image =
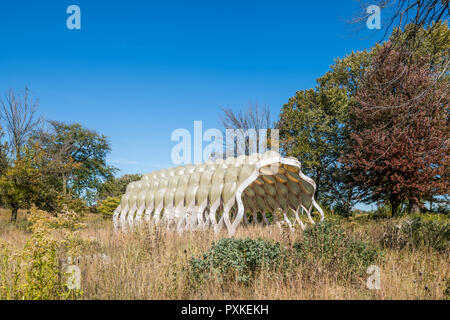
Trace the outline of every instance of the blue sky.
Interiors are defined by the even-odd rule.
[[[313,87],[316,79],[326,72],[336,57],[343,57],[352,51],[370,48],[379,37],[370,37],[375,31],[365,30],[355,35],[347,21],[360,9],[357,0],[332,1],[117,1],[3,1],[0,5],[0,94],[11,88],[18,90],[28,86],[40,103],[40,111],[45,118],[69,122],[78,122],[109,137],[112,147],[109,162],[121,170],[118,174],[143,173],[173,165],[170,158],[171,149],[177,144],[169,139],[176,128],[185,128],[192,132],[194,119],[203,121],[203,129],[220,128],[220,107],[243,108],[251,102],[269,106],[274,121],[278,116],[281,108],[296,91]],[[68,30],[66,26],[66,7],[76,3],[81,9],[81,30]]]

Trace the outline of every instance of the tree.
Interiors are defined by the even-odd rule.
[[[0,196],[2,203],[11,209],[11,221],[16,221],[18,210],[24,207],[29,207],[38,193],[36,186],[36,179],[39,173],[37,170],[27,166],[26,161],[20,160],[16,160],[15,165],[7,169],[5,173],[0,178]]]
[[[67,124],[56,121],[48,121],[48,127],[35,133],[33,141],[39,144],[52,159],[54,170],[58,175],[63,195],[82,197],[91,202],[95,200],[95,194],[103,182],[111,177],[116,169],[106,164],[106,158],[111,150],[107,137],[84,127],[77,123]]]
[[[270,111],[268,107],[259,108],[258,104],[250,105],[244,110],[234,111],[229,108],[222,108],[221,120],[225,130],[234,130],[237,137],[225,135],[226,138],[224,142],[227,150],[234,150],[234,156],[244,155],[248,155],[254,152],[261,152],[267,150],[261,150],[260,146],[266,145],[266,147],[270,147],[270,130],[271,128]],[[254,130],[255,135],[251,134],[250,130]],[[215,155],[219,157],[224,155]],[[261,135],[265,132],[265,136]]]
[[[429,83],[429,87],[417,92],[409,97],[411,108],[418,108],[421,103],[421,99],[424,95],[425,91],[432,90],[433,86],[443,78],[448,77],[448,73],[450,64],[450,39],[448,31],[448,20],[450,15],[449,0],[388,0],[366,1],[360,0],[362,12],[353,22],[365,27],[367,20],[371,14],[366,11],[369,5],[377,5],[380,9],[383,15],[383,24],[381,28],[383,35],[381,40],[385,40],[390,32],[389,39],[391,43],[388,50],[394,50],[399,53],[403,60],[398,62],[403,65],[414,68],[415,60],[423,55],[424,49],[428,49],[425,54],[435,55],[436,51],[443,54],[436,60],[431,59],[430,67],[440,71],[434,73],[433,77],[434,81]],[[422,43],[425,41],[434,45],[428,48]],[[386,105],[385,107],[396,108],[396,106],[390,106]],[[406,68],[404,72],[410,72]]]
[[[103,200],[109,197],[117,197],[121,196],[125,193],[127,185],[131,182],[140,180],[143,175],[137,174],[126,174],[118,178],[111,177],[103,183],[102,183],[98,189],[97,196],[97,200]]]
[[[371,65],[372,59],[381,49],[381,45],[377,45],[369,51],[354,52],[342,59],[336,59],[328,72],[317,80],[317,86],[312,89],[299,91],[283,106],[276,126],[280,131],[280,148],[285,155],[297,157],[303,165],[303,170],[315,180],[318,186],[316,196],[324,205],[332,206],[343,213],[349,213],[351,206],[356,199],[353,195],[353,191],[348,182],[350,172],[342,168],[342,163],[338,160],[341,154],[346,154],[348,146],[350,110],[356,105],[355,96],[360,89],[367,70]],[[450,48],[450,33],[447,25],[439,25],[430,33],[424,29],[417,34],[421,39],[419,48],[411,53],[411,60],[417,60],[427,54],[430,58],[429,68],[435,72],[442,70],[441,66],[444,58]],[[398,37],[406,37],[406,33],[399,33]],[[397,38],[391,38],[391,44]],[[403,69],[406,75],[407,70]],[[414,104],[419,100],[415,99]]]
[[[315,180],[317,186],[316,197],[325,205],[338,205],[348,211],[350,210],[351,200],[351,191],[343,188],[338,159],[341,151],[346,147],[344,142],[348,135],[347,125],[349,108],[354,102],[354,96],[358,88],[359,81],[363,76],[366,68],[370,63],[372,53],[368,51],[353,52],[343,59],[336,59],[329,72],[317,80],[317,86],[313,89],[297,91],[296,95],[290,99],[281,109],[280,118],[276,125],[280,132],[280,146],[284,155],[296,157],[302,164],[302,169]]]
[[[6,142],[3,141],[3,138],[4,134],[0,125],[0,179],[6,171],[6,170],[8,166],[7,151],[7,147]],[[0,208],[2,205],[2,200],[0,196]]]
[[[403,51],[392,50],[388,42],[376,55],[355,97],[356,104],[352,106],[349,127],[351,133],[347,142],[349,146],[347,153],[342,155],[341,161],[348,172],[348,186],[356,189],[358,198],[366,203],[385,201],[390,202],[392,215],[396,215],[399,205],[406,201],[419,206],[421,199],[447,193],[449,188],[446,167],[449,161],[449,141],[448,104],[449,100],[448,77],[435,83],[433,69],[429,66],[432,60],[429,55],[414,60],[415,65],[406,65]],[[410,99],[418,92],[423,92],[419,103]]]
[[[1,107],[0,112],[0,120],[4,123],[4,127],[9,137],[10,147],[11,147],[16,159],[21,159],[21,149],[32,133],[38,126],[41,122],[41,119],[36,116],[38,104],[31,96],[29,89],[27,87],[22,94],[16,94],[12,88],[6,95],[5,98],[0,100]]]
[[[37,158],[32,158],[25,156],[15,160],[13,164],[6,169],[4,173],[0,178],[0,199],[2,203],[11,209],[11,221],[16,221],[18,210],[22,208],[29,208],[33,204],[39,208],[51,211],[55,209],[55,201],[58,195],[53,188],[46,183],[46,179],[42,172],[36,165],[39,160],[39,154],[36,153]]]
[[[3,141],[3,138],[4,134],[2,130],[2,128],[0,125],[0,177],[3,175],[6,170],[8,165],[7,152],[7,146],[6,142]]]

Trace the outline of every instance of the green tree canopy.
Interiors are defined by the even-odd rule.
[[[48,121],[49,126],[44,130],[37,132],[34,137],[33,141],[38,143],[52,158],[55,168],[55,172],[59,174],[60,184],[64,195],[69,194],[81,198],[85,198],[89,203],[95,200],[97,189],[101,186],[103,182],[111,178],[116,169],[106,164],[106,158],[111,150],[110,144],[107,137],[92,130],[88,129],[77,123],[68,124],[56,121]]]
[[[280,131],[280,145],[282,152],[286,155],[298,158],[302,164],[303,170],[315,180],[317,185],[316,197],[328,205],[337,205],[343,202],[349,206],[350,196],[344,197],[339,174],[339,166],[338,159],[341,152],[345,147],[344,142],[348,134],[347,125],[349,108],[354,102],[354,94],[357,90],[359,81],[363,75],[365,69],[370,63],[371,52],[366,51],[352,53],[343,59],[336,59],[330,71],[317,80],[317,86],[313,89],[299,91],[282,108],[279,121],[276,126]]]
[[[112,176],[107,180],[103,183],[102,183],[98,189],[97,200],[103,200],[109,197],[120,197],[125,193],[127,185],[131,182],[140,180],[143,175],[137,174],[126,174],[117,178]]]
[[[45,210],[54,211],[56,206],[57,192],[49,182],[43,171],[38,165],[41,161],[40,157],[43,154],[39,152],[27,153],[19,159],[16,159],[12,164],[8,166],[3,174],[0,178],[0,199],[2,203],[12,210],[11,219],[14,222],[17,218],[18,209],[29,208],[33,205]]]

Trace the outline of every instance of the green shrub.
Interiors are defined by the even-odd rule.
[[[328,210],[339,216],[346,218],[350,217],[352,215],[351,208],[348,204],[344,203],[337,203],[333,208],[333,210]]]
[[[277,242],[260,239],[252,239],[248,238],[244,239],[224,238],[214,243],[208,251],[199,258],[191,258],[190,263],[192,272],[196,280],[202,283],[205,279],[215,278],[221,281],[235,281],[249,286],[262,269],[271,271],[283,270],[287,267],[285,249]]]
[[[68,210],[73,211],[77,213],[82,213],[87,212],[88,208],[85,201],[79,198],[73,198],[69,195],[65,196],[60,195],[56,201],[57,206],[61,212],[61,210]]]
[[[377,206],[378,207],[374,210],[371,210],[364,213],[367,214],[368,219],[375,220],[390,219],[391,217],[391,206],[388,204],[384,204]]]
[[[119,205],[121,201],[120,197],[107,197],[106,199],[101,202],[97,209],[97,211],[106,217],[111,217],[113,214],[115,210]]]
[[[438,205],[436,209],[433,211],[437,214],[446,215],[448,216],[450,212],[449,207],[447,204],[442,204]]]
[[[341,227],[331,222],[325,221],[305,229],[304,239],[293,244],[294,251],[298,258],[303,261],[319,263],[328,270],[337,274],[343,278],[364,275],[368,267],[376,261],[380,255],[375,246],[367,242],[355,239],[347,235]]]
[[[412,218],[416,218],[417,217],[422,219],[425,221],[431,221],[444,222],[448,222],[450,221],[448,216],[443,214],[440,214],[432,212],[427,212],[423,213],[417,214],[411,216]]]
[[[450,238],[450,226],[448,222],[442,221],[427,220],[419,216],[410,218],[409,217],[399,222],[387,224],[382,240],[382,244],[387,248],[400,249],[407,247],[408,248],[416,248],[426,247],[434,249],[438,251],[443,251],[448,250]]]
[[[50,300],[59,299],[75,299],[81,297],[83,291],[76,289],[70,289],[67,285],[68,275],[60,263],[60,257],[67,256],[78,256],[84,248],[91,245],[79,237],[78,230],[86,226],[79,222],[79,215],[69,211],[61,212],[56,217],[32,207],[29,219],[30,223],[29,229],[31,233],[31,237],[22,248],[16,248],[6,242],[0,242],[0,299]]]

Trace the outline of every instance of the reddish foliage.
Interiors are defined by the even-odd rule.
[[[448,78],[436,82],[433,78],[433,68],[429,65],[426,56],[416,60],[412,65],[406,66],[402,54],[385,45],[374,58],[373,64],[368,71],[361,88],[355,96],[356,103],[351,111],[349,153],[342,156],[341,160],[348,172],[348,185],[356,191],[360,200],[367,202],[390,201],[393,216],[399,205],[406,201],[420,205],[419,199],[431,199],[436,195],[447,194],[449,189],[448,176],[449,150],[448,101],[449,95]]]

